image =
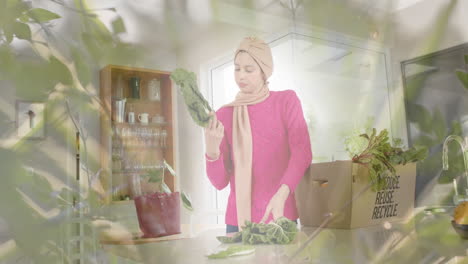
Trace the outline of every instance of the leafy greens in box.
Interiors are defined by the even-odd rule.
[[[427,148],[418,146],[413,147],[405,151],[400,147],[401,141],[395,141],[399,142],[393,146],[389,143],[388,131],[384,128],[377,136],[377,132],[374,127],[371,134],[362,134],[358,136],[367,140],[365,147],[360,154],[356,154],[352,157],[352,161],[368,168],[369,170],[370,181],[372,182],[372,189],[376,191],[383,189],[386,184],[386,179],[384,176],[387,171],[389,172],[391,176],[395,176],[396,171],[395,170],[394,165],[404,165],[408,163],[420,161],[426,158],[428,152]]]
[[[241,242],[244,244],[287,244],[291,243],[294,239],[298,231],[296,223],[290,220],[285,217],[281,217],[275,221],[268,224],[260,223],[254,223],[247,220],[241,232],[236,232],[233,237],[221,236],[217,237],[218,240],[223,243],[237,243]]]

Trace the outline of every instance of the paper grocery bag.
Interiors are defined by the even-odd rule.
[[[396,166],[396,177],[388,179],[388,186],[378,193],[369,188],[362,192],[369,185],[369,173],[366,167],[349,161],[337,161],[331,162],[312,164],[305,173],[295,192],[300,221],[303,226],[319,227],[331,212],[333,216],[326,227],[337,228],[355,228],[376,225],[386,221],[394,221],[406,219],[414,207],[415,180],[416,174],[416,164],[411,164]]]

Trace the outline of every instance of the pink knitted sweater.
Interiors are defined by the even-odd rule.
[[[294,195],[294,191],[305,171],[312,161],[312,156],[310,140],[300,101],[295,92],[291,90],[284,91],[270,91],[270,95],[264,102],[248,106],[253,142],[252,183],[251,220],[258,223],[262,218],[265,212],[267,204],[282,184],[288,185],[291,191],[285,203],[284,216],[292,220],[298,219],[298,215]],[[216,113],[217,117],[224,126],[224,137],[220,146],[221,156],[215,161],[206,161],[207,174],[212,184],[220,191],[230,183],[230,189],[225,220],[226,224],[238,226],[237,215],[235,189],[232,143],[232,129],[233,107],[222,107]],[[271,214],[267,222],[273,219]]]

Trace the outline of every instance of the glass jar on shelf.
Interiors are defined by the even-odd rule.
[[[116,84],[113,91],[113,95],[115,99],[120,99],[124,98],[124,86],[122,74],[119,74],[117,77]]]
[[[131,96],[131,98],[136,99],[140,99],[140,77],[134,76],[129,79],[129,84]]]
[[[161,84],[159,80],[155,78],[152,78],[148,83],[147,92],[148,90],[148,99],[152,101],[160,101],[161,99]]]

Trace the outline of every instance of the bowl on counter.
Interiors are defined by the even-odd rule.
[[[462,238],[467,239],[468,239],[468,224],[459,224],[452,220],[452,225],[455,230]]]

